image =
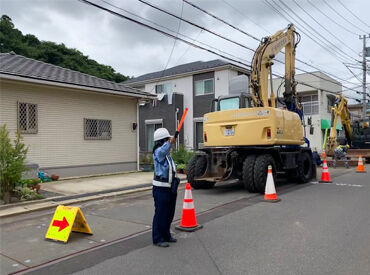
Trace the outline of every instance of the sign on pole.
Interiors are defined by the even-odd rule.
[[[365,57],[370,57],[370,47],[366,47],[365,50]]]
[[[59,205],[56,209],[53,217],[50,224],[47,232],[45,238],[50,239],[66,242],[68,241],[71,231],[89,234],[93,234],[83,215],[79,207],[71,207]]]

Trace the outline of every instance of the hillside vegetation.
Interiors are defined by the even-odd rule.
[[[41,41],[35,36],[31,34],[22,35],[22,32],[16,29],[10,17],[6,15],[2,15],[0,21],[0,52],[7,53],[12,51],[19,55],[21,55],[41,61],[49,63],[73,70],[116,82],[122,82],[128,79],[128,77],[116,72],[112,67],[100,64],[94,60],[91,59],[76,49],[68,48],[63,44],[58,44],[48,41]]]

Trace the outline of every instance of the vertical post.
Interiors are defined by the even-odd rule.
[[[363,96],[363,106],[362,119],[366,119],[366,105],[367,107],[366,100],[366,69],[367,71],[366,62],[367,53],[366,44],[366,39],[369,38],[370,38],[370,33],[368,37],[365,35],[358,37],[361,39],[363,39],[363,59],[362,63],[363,69],[363,77],[362,82],[363,92],[362,90]]]

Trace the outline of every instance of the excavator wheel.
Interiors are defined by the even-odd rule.
[[[268,170],[268,166],[271,165],[273,174],[274,182],[276,182],[276,165],[274,160],[272,156],[267,154],[265,154],[257,156],[254,167],[254,184],[256,191],[262,194],[264,194],[265,190],[267,175]]]
[[[303,152],[300,157],[299,161],[298,162],[297,175],[296,179],[298,183],[306,183],[310,181],[312,179],[314,171],[313,170],[313,160],[311,154],[310,154],[307,152]]]
[[[207,189],[212,188],[215,184],[214,182],[202,181],[198,181],[200,180],[195,181],[194,178],[198,177],[203,175],[207,168],[207,160],[206,156],[201,155],[203,156],[193,156],[189,162],[187,168],[187,179],[188,181],[194,189]]]
[[[256,157],[256,155],[248,155],[245,159],[243,163],[242,177],[242,181],[245,189],[252,193],[258,192],[257,191],[254,184],[254,168]]]

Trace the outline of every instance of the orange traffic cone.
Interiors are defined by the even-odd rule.
[[[194,206],[192,196],[190,183],[186,183],[185,193],[183,207],[182,217],[181,220],[180,225],[176,226],[176,229],[189,232],[195,231],[202,228],[204,226],[197,224]]]
[[[326,159],[324,159],[323,162],[323,167],[322,171],[321,180],[318,182],[323,183],[329,183],[333,182],[331,181],[329,173]]]
[[[359,173],[366,173],[363,162],[362,157],[362,155],[360,154],[358,162],[358,164],[356,172]]]
[[[272,202],[277,202],[281,200],[277,198],[277,196],[275,186],[272,173],[272,167],[270,164],[268,167],[267,181],[266,179],[265,193],[264,197],[265,201]]]

